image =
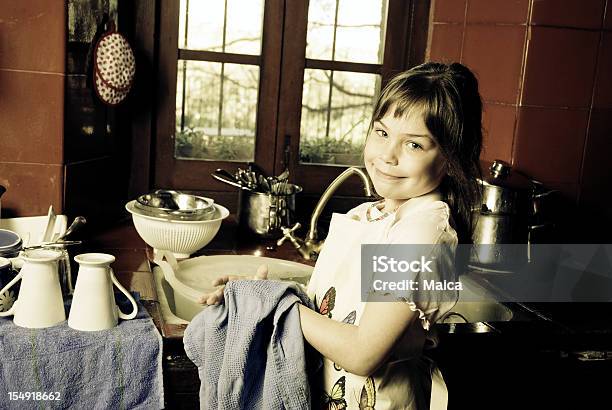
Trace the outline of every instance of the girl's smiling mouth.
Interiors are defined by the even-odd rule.
[[[377,168],[375,168],[376,174],[378,177],[384,180],[391,181],[395,181],[405,178],[403,177],[395,176],[385,173],[379,169]]]

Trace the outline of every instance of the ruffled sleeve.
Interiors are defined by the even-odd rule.
[[[456,232],[449,223],[450,217],[450,212],[447,204],[441,201],[437,201],[425,209],[417,213],[406,215],[392,226],[387,236],[388,243],[406,245],[406,254],[415,257],[422,255],[431,262],[428,270],[413,274],[413,278],[418,285],[418,290],[407,290],[398,295],[398,299],[403,300],[409,305],[410,309],[417,313],[423,329],[428,330],[435,321],[453,307],[458,299],[458,292],[453,285],[456,281],[455,258],[455,253],[458,241]]]

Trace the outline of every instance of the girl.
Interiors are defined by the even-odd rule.
[[[328,234],[309,283],[308,294],[314,301],[318,312],[299,305],[301,325],[305,340],[324,356],[321,383],[320,407],[335,409],[426,409],[431,395],[431,406],[446,403],[445,389],[437,368],[420,356],[432,323],[452,308],[457,299],[456,292],[450,295],[420,290],[418,295],[399,297],[388,303],[363,302],[361,296],[361,244],[443,244],[454,254],[457,243],[469,243],[471,239],[471,205],[478,202],[479,157],[482,143],[481,122],[482,107],[476,77],[462,64],[425,63],[398,75],[389,82],[377,100],[364,151],[365,167],[381,200],[362,204],[345,214],[333,214]],[[433,280],[456,280],[451,256],[436,259]],[[223,296],[223,288],[201,298],[202,303],[219,303]],[[267,277],[264,269],[258,271],[258,279]],[[231,277],[218,279],[217,284],[225,284]]]

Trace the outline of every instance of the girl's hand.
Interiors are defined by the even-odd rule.
[[[217,305],[223,302],[223,294],[225,286],[230,280],[250,279],[251,280],[263,280],[268,278],[268,267],[266,264],[259,266],[254,277],[246,276],[226,275],[213,280],[212,286],[221,286],[213,292],[201,296],[198,301],[200,304],[207,305]]]

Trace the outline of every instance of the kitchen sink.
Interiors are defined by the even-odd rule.
[[[207,293],[215,289],[210,284],[215,277],[229,274],[243,276],[252,276],[260,265],[264,263],[268,265],[270,278],[284,280],[292,280],[307,285],[313,268],[311,266],[274,258],[260,257],[245,255],[217,255],[198,257],[179,262],[176,276],[180,281],[199,294]],[[494,295],[474,277],[463,275],[461,279],[463,287],[457,304],[441,318],[440,323],[472,323],[509,321],[514,319],[514,312],[510,307],[495,301]],[[161,268],[157,265],[153,271],[162,314],[166,323],[171,324],[187,324],[198,313],[204,308],[193,300],[185,297],[168,283]]]
[[[440,323],[469,323],[490,322],[509,321],[513,319],[514,313],[509,307],[495,300],[495,296],[492,292],[482,285],[478,283],[478,280],[474,277],[463,275],[460,279],[463,288],[459,293],[459,299],[454,307],[439,320]]]

